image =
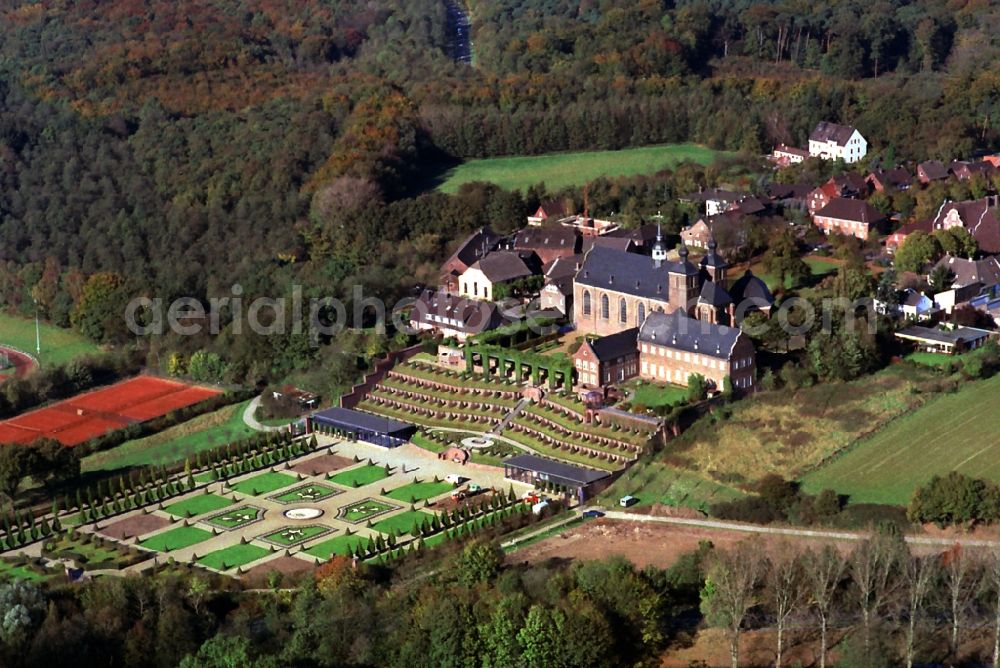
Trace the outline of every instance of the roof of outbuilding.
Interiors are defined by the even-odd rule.
[[[741,329],[694,319],[679,309],[668,315],[660,312],[654,312],[648,315],[639,332],[638,340],[642,342],[725,359],[730,359],[734,347],[742,334]]]
[[[494,251],[479,260],[471,266],[480,270],[491,282],[501,282],[531,276],[533,272],[518,253],[507,251]]]
[[[424,290],[417,299],[411,314],[411,318],[431,324],[438,324],[431,316],[457,321],[457,325],[449,323],[454,328],[472,332],[481,332],[488,328],[496,319],[496,305],[491,302],[471,299],[441,291]]]
[[[521,230],[516,234],[514,241],[515,250],[540,248],[549,249],[576,249],[578,242],[578,234],[574,229],[558,225],[546,225],[539,227],[528,227]]]
[[[400,421],[356,410],[338,407],[332,407],[313,414],[313,418],[321,421],[325,421],[348,427],[380,433],[391,434],[412,429],[414,425]]]
[[[588,484],[607,477],[611,474],[606,471],[600,471],[571,465],[532,455],[517,455],[503,461],[504,466],[516,468],[557,477],[570,481],[582,484]]]
[[[769,306],[774,303],[774,298],[766,283],[748,270],[730,287],[730,295],[734,303],[738,305],[747,300],[752,300],[759,306],[765,304]]]
[[[1000,260],[996,257],[988,257],[977,261],[960,258],[950,255],[946,255],[937,263],[936,267],[944,266],[951,270],[955,277],[953,283],[953,287],[962,287],[976,283],[989,287],[1000,283]]]

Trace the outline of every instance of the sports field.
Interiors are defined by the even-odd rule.
[[[270,549],[251,544],[236,544],[210,553],[198,559],[198,563],[220,571],[226,571],[250,563],[270,554]]]
[[[414,503],[438,496],[447,492],[453,489],[454,485],[448,482],[438,482],[428,481],[426,482],[414,482],[388,492],[383,496],[399,501],[410,503]]]
[[[492,182],[506,189],[524,189],[543,182],[549,190],[584,184],[599,177],[616,177],[655,173],[664,169],[672,168],[684,161],[706,165],[711,164],[720,153],[698,144],[670,144],[609,151],[595,151],[548,154],[536,156],[502,157],[467,161],[449,171],[438,189],[447,193],[456,192],[462,184],[477,181]]]
[[[161,552],[168,552],[188,547],[204,541],[212,537],[213,533],[196,527],[179,526],[139,542],[142,547]]]
[[[67,446],[72,446],[134,423],[142,422],[168,413],[173,410],[195,404],[221,393],[216,390],[148,376],[140,376],[102,388],[81,394],[38,410],[30,411],[0,423],[0,442],[29,443],[41,438],[52,438]]]
[[[204,414],[144,438],[128,441],[117,447],[90,455],[81,462],[81,467],[84,472],[99,470],[107,471],[141,465],[174,463],[201,452],[248,437],[256,432],[243,422],[243,413],[248,401],[234,405],[226,406],[212,412]]]
[[[874,503],[907,504],[916,487],[925,483],[934,475],[956,470],[971,476],[985,478],[1000,482],[1000,439],[998,433],[997,407],[1000,403],[1000,375],[985,381],[968,383],[958,392],[937,397],[918,409],[897,419],[869,438],[858,443],[845,453],[803,478],[804,490],[815,493],[827,487],[848,495],[852,503]]]
[[[100,353],[100,348],[72,330],[60,328],[46,323],[40,323],[41,354],[38,358],[41,365],[48,366],[64,364],[80,357]],[[26,319],[0,312],[0,345],[7,345],[34,355],[36,350],[36,339],[35,320]]]
[[[384,467],[375,465],[366,465],[359,467],[343,471],[329,477],[331,482],[348,487],[357,487],[366,485],[383,479],[389,476]]]
[[[213,494],[200,494],[189,498],[166,506],[164,510],[171,515],[182,518],[191,517],[223,509],[233,504],[233,501],[225,497]]]
[[[434,517],[428,513],[420,511],[405,511],[403,512],[386,518],[373,524],[373,529],[386,534],[406,534],[414,532],[422,523],[425,519],[429,521]]]
[[[232,489],[241,493],[255,496],[269,493],[288,486],[298,482],[298,477],[279,472],[269,471],[231,485]]]

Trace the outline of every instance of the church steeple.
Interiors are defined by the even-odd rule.
[[[654,266],[658,268],[661,267],[666,260],[667,256],[667,248],[662,236],[660,225],[658,222],[656,239],[652,247],[652,257],[654,261]]]
[[[725,288],[726,272],[728,265],[724,258],[717,251],[717,244],[714,235],[710,239],[708,245],[708,252],[702,259],[700,264],[703,271],[707,275],[708,279]]]

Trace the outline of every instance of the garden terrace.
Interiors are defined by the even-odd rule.
[[[440,400],[448,402],[473,403],[481,405],[489,404],[503,407],[512,408],[518,398],[518,392],[498,391],[469,390],[452,386],[439,387],[426,381],[416,380],[400,377],[394,377],[383,380],[377,387],[398,394],[419,398]]]
[[[611,471],[619,470],[626,463],[631,460],[626,459],[616,460],[610,459],[617,456],[600,451],[592,450],[579,446],[555,442],[552,438],[544,440],[536,433],[518,425],[512,425],[512,428],[505,432],[504,437],[524,446],[535,453],[553,458]]]
[[[569,416],[582,420],[586,411],[586,406],[577,398],[571,395],[565,396],[557,392],[550,392],[545,395],[540,404],[555,410],[559,411]]]
[[[520,393],[515,385],[505,385],[501,380],[483,380],[472,375],[445,370],[430,364],[419,362],[411,362],[399,365],[387,373],[387,378],[401,378],[413,381],[424,381],[425,386],[446,390],[450,389],[456,391],[467,392],[471,390],[481,390],[490,393],[496,397],[504,396],[515,399]]]
[[[420,406],[376,395],[368,397],[359,405],[359,409],[389,417],[405,420],[427,426],[441,426],[446,427],[465,426],[474,431],[481,431],[500,423],[504,417],[504,412],[493,416],[489,416],[458,411],[443,410],[439,407]]]
[[[467,398],[439,399],[407,391],[402,391],[378,386],[367,397],[373,399],[379,398],[389,401],[394,401],[417,407],[434,410],[446,410],[450,412],[487,417],[502,416],[514,407],[489,403],[483,403]]]
[[[592,452],[596,456],[609,456],[627,461],[637,458],[644,450],[643,446],[585,432],[570,432],[540,416],[522,414],[515,418],[510,428],[520,428],[536,434],[543,440],[552,444],[564,444],[568,446],[581,448],[586,452]]]
[[[535,404],[526,408],[524,413],[540,418],[551,426],[560,427],[573,436],[578,436],[592,435],[607,438],[614,442],[622,442],[632,445],[642,447],[651,436],[648,430],[625,428],[616,429],[612,426],[595,422],[588,424],[581,419],[572,418],[561,412],[542,405]]]

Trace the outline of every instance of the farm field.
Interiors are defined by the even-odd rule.
[[[142,547],[160,552],[168,552],[188,547],[204,541],[212,537],[212,533],[203,529],[192,527],[179,526],[139,542]]]
[[[191,517],[223,509],[233,504],[232,500],[225,497],[213,494],[199,494],[187,499],[166,506],[164,510],[172,516],[183,518]]]
[[[97,346],[72,330],[65,329],[44,323],[40,323],[41,354],[38,363],[43,366],[61,365],[80,357],[97,354],[101,351]],[[5,313],[0,313],[0,345],[7,345],[31,354],[36,352],[36,339],[35,320],[25,319]]]
[[[550,154],[536,156],[504,157],[474,160],[463,163],[446,173],[438,189],[447,193],[455,193],[462,184],[477,181],[492,182],[506,189],[524,189],[542,182],[550,189],[583,184],[598,177],[615,177],[655,173],[686,161],[706,165],[711,164],[716,157],[724,154],[696,144],[670,144],[609,151],[592,151]]]
[[[257,433],[243,422],[242,416],[248,401],[207,413],[144,438],[128,441],[117,447],[90,455],[81,462],[82,472],[101,470],[107,471],[147,464],[166,464],[182,460],[197,453],[233,442]]]
[[[925,483],[934,475],[955,471],[1000,482],[1000,443],[997,439],[996,409],[1000,402],[1000,375],[988,380],[967,384],[957,392],[936,397],[913,413],[901,417],[870,437],[857,443],[853,448],[802,479],[805,490],[814,493],[828,487],[848,496],[852,503],[873,503],[906,504],[917,487]]]
[[[797,479],[826,458],[864,437],[871,435],[891,420],[935,397],[927,390],[938,381],[932,371],[909,365],[895,365],[870,376],[848,383],[827,383],[793,391],[786,389],[760,393],[732,405],[732,415],[725,418],[708,418],[700,420],[667,447],[671,464],[707,475],[712,479],[730,486],[753,483],[768,473],[776,473],[790,479]]]
[[[40,409],[27,412],[0,423],[0,442],[29,443],[41,438],[52,438],[67,446],[72,446],[123,427],[164,415],[176,409],[196,404],[221,393],[217,390],[147,376],[139,376],[109,386],[87,392]]]

